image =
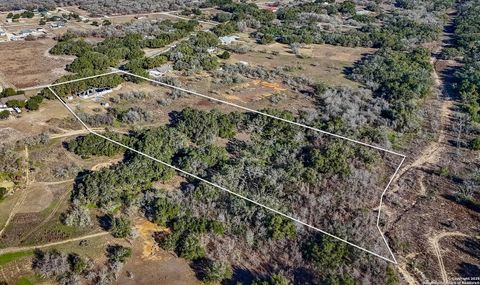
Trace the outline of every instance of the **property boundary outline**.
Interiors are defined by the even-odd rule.
[[[193,91],[165,83],[115,68],[110,72],[86,77],[52,84],[31,87],[20,89],[24,91],[48,88],[52,93],[64,106],[83,126],[88,132],[139,154],[173,169],[178,172],[182,173],[205,183],[268,210],[309,228],[313,229],[339,241],[343,242],[358,249],[373,255],[386,261],[394,264],[398,263],[389,245],[385,236],[381,230],[380,225],[381,209],[383,205],[383,197],[398,173],[407,156],[381,147],[366,143],[319,129],[262,112],[230,102],[215,98]],[[279,211],[235,192],[215,183],[211,182],[192,173],[190,173],[170,164],[139,151],[96,132],[85,123],[78,116],[56,92],[51,88],[54,87],[71,83],[119,73],[139,78],[162,86],[181,91],[238,108],[298,126],[335,137],[398,156],[402,158],[381,195],[377,215],[376,226],[392,258],[392,259],[383,256],[372,251],[357,245],[345,239],[341,238]]]

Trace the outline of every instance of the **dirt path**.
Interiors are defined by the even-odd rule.
[[[62,138],[67,137],[82,135],[85,135],[90,133],[89,131],[85,129],[80,129],[82,130],[69,130],[66,132],[58,134],[54,134],[50,135],[50,139]],[[115,130],[111,130],[109,131],[117,133],[122,134],[128,134],[128,131],[116,129]],[[91,130],[98,132],[101,132],[106,130],[103,128],[92,128]]]
[[[1,237],[3,233],[10,223],[12,219],[16,214],[21,205],[23,204],[26,199],[28,195],[28,191],[30,183],[29,176],[30,169],[29,164],[29,151],[28,146],[25,146],[25,156],[24,160],[25,166],[25,185],[23,189],[19,190],[20,192],[21,190],[20,196],[11,211],[7,219],[7,220],[0,231],[0,237]]]
[[[64,240],[56,242],[49,243],[41,245],[30,246],[22,247],[12,247],[8,248],[0,249],[0,255],[8,253],[20,252],[49,247],[65,244],[71,242],[80,241],[86,239],[90,239],[107,235],[110,233],[108,232],[97,232],[99,233],[95,233],[79,237]]]
[[[444,31],[441,38],[442,44],[432,51],[431,62],[433,69],[432,79],[434,80],[434,89],[437,93],[437,101],[440,108],[438,131],[438,136],[436,140],[428,144],[417,158],[400,170],[397,176],[391,193],[395,193],[400,189],[401,185],[400,181],[401,177],[410,171],[429,169],[438,164],[440,155],[448,146],[448,126],[451,122],[453,113],[452,108],[454,105],[453,96],[449,96],[447,84],[439,74],[436,65],[439,59],[439,56],[443,49],[449,46],[452,38],[452,34]],[[442,279],[445,284],[448,280],[448,276],[445,270],[438,242],[441,238],[450,235],[464,235],[461,233],[453,232],[451,233],[444,233],[429,238],[435,254],[438,258]],[[408,271],[406,261],[402,259],[399,263],[398,270],[408,284],[420,284],[412,274]],[[419,187],[419,197],[427,195],[427,189],[424,183],[426,175],[425,171],[420,171],[417,179]],[[453,23],[453,18],[451,18],[445,29]],[[419,199],[416,199],[409,209],[413,208]]]
[[[440,246],[439,245],[440,240],[445,237],[458,236],[467,237],[469,236],[465,234],[460,232],[443,232],[433,236],[429,241],[438,260],[439,265],[443,283],[445,284],[449,284],[448,281],[448,275],[445,269],[445,268],[442,255]]]
[[[42,222],[36,226],[35,227],[20,238],[19,239],[19,243],[21,243],[24,241],[38,230],[53,218],[58,211],[61,207],[64,200],[68,199],[68,194],[70,193],[69,191],[65,191],[61,196],[58,201],[57,203],[52,210]]]

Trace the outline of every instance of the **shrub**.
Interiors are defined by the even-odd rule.
[[[225,262],[217,261],[210,261],[207,265],[204,271],[205,277],[204,275],[203,281],[207,283],[213,283],[215,284],[220,283],[225,280],[227,280],[231,278],[233,274],[233,271],[230,264]]]
[[[219,58],[224,59],[229,59],[230,57],[230,53],[227,51],[225,51],[219,55],[218,56]]]
[[[203,257],[205,254],[205,250],[201,247],[200,242],[200,240],[198,236],[194,234],[188,234],[187,236],[180,241],[180,245],[177,249],[180,256],[181,257],[190,260],[194,260]]]
[[[1,111],[0,114],[0,120],[8,119],[10,115],[10,112],[6,110],[5,111]]]
[[[17,95],[17,91],[16,93],[15,89],[11,88],[5,88],[2,92],[1,94],[0,92],[0,97],[8,97],[12,96]]]
[[[107,249],[107,255],[109,259],[110,262],[118,262],[123,263],[131,256],[132,252],[131,248],[126,247],[119,245],[109,245]]]
[[[7,188],[4,187],[0,187],[0,201],[2,201],[5,197],[5,196],[8,192]]]
[[[480,150],[480,136],[476,137],[476,138],[472,140],[470,144],[472,149],[475,150]]]
[[[131,223],[129,219],[122,217],[116,217],[112,219],[112,222],[110,230],[111,234],[116,238],[125,238],[131,235],[132,230],[131,227]]]
[[[26,103],[26,108],[29,110],[38,110],[41,103],[42,103],[43,99],[43,97],[38,95],[30,98]]]
[[[16,108],[14,107],[20,108],[24,108],[26,104],[26,102],[19,100],[11,100],[7,102],[6,105],[11,108]]]

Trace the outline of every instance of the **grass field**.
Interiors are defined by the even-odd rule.
[[[21,252],[9,253],[1,255],[0,256],[0,267],[5,265],[11,262],[19,259],[24,257],[31,256],[33,255],[33,251],[25,251]]]

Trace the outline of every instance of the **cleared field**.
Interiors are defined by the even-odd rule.
[[[57,125],[63,123],[62,119],[68,118],[68,111],[59,104],[58,101],[49,100],[45,100],[42,104],[39,110],[32,112],[24,112],[18,117],[12,117],[7,120],[0,120],[0,134],[2,134],[2,142],[13,142],[22,138],[37,135],[46,132],[58,132]]]
[[[376,49],[368,48],[354,48],[326,45],[307,45],[299,49],[298,56],[294,54],[289,46],[283,44],[275,43],[268,45],[252,45],[252,51],[245,54],[233,54],[229,62],[234,63],[240,61],[246,62],[251,65],[260,65],[269,68],[285,67],[289,68],[292,75],[302,76],[312,80],[325,83],[332,86],[337,86],[346,85],[354,87],[359,84],[346,78],[345,73],[345,69],[351,66],[365,55],[373,53]]]
[[[5,82],[18,88],[23,88],[38,85],[51,83],[66,73],[65,66],[73,61],[73,57],[55,56],[48,55],[48,50],[54,46],[56,42],[51,39],[43,39],[34,41],[21,41],[1,43],[0,53],[0,57],[2,61],[0,65],[0,74],[3,74]]]

